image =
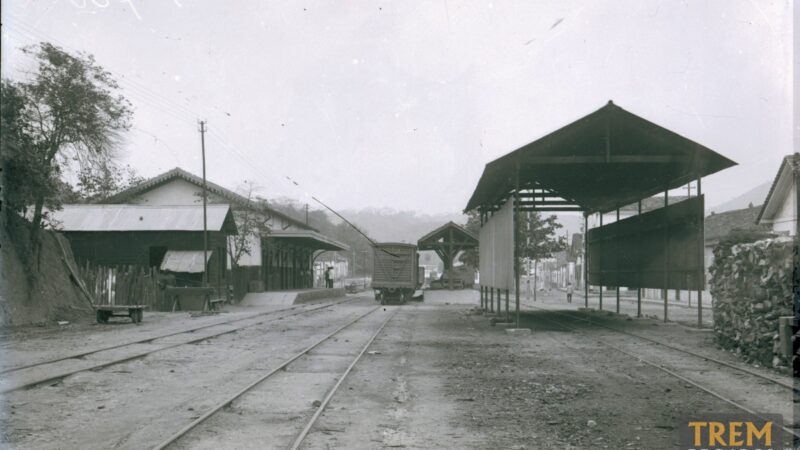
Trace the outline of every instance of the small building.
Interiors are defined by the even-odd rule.
[[[800,168],[800,153],[796,153],[784,157],[769,191],[766,199],[757,217],[756,223],[768,226],[774,233],[793,236],[797,235],[798,207],[798,186],[797,175]]]
[[[58,211],[50,212],[52,223],[69,241],[78,264],[90,263],[101,266],[127,266],[156,267],[165,272],[174,273],[177,286],[198,286],[202,283],[203,270],[207,269],[208,285],[217,288],[220,293],[225,292],[228,284],[226,266],[228,236],[238,233],[229,205],[209,205],[207,209],[208,251],[204,252],[203,207],[195,205],[171,206],[147,206],[127,204],[68,204]],[[202,260],[204,253],[207,257],[205,268]]]
[[[245,213],[261,217],[270,230],[265,234],[251,229],[246,238],[251,248],[249,254],[244,254],[238,262],[235,278],[243,283],[236,282],[234,289],[238,297],[247,291],[268,291],[311,288],[314,284],[313,261],[320,252],[348,250],[348,246],[322,233],[304,221],[292,217],[268,205],[265,200],[246,197],[212,182],[206,181],[208,205],[229,204],[240,231],[246,228],[240,225]],[[119,203],[161,206],[202,204],[203,179],[180,168],[174,168],[106,199],[105,203]],[[233,265],[228,257],[227,268],[232,269]]]

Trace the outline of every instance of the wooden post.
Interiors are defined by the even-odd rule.
[[[494,287],[490,287],[489,290],[490,288],[490,312],[494,312]]]

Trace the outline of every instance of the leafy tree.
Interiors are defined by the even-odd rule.
[[[536,301],[536,288],[538,281],[537,265],[539,260],[552,257],[554,253],[564,250],[566,247],[566,238],[563,236],[557,236],[557,230],[563,227],[557,220],[557,216],[553,215],[544,218],[537,212],[531,212],[522,215],[520,222],[520,234],[521,238],[520,247],[520,257],[533,262],[534,266],[534,301]]]
[[[520,221],[520,234],[521,238],[520,249],[520,256],[535,262],[539,260],[552,257],[554,253],[564,250],[566,247],[566,238],[563,236],[557,236],[557,230],[563,227],[557,220],[557,216],[553,215],[544,218],[537,212],[523,214]]]
[[[67,167],[100,167],[113,159],[113,150],[124,132],[130,128],[131,104],[117,92],[118,85],[108,72],[96,64],[93,56],[85,54],[72,55],[48,42],[22,49],[37,61],[37,69],[29,80],[18,82],[4,82],[4,91],[11,92],[10,85],[17,96],[13,98],[18,117],[10,123],[19,145],[10,145],[8,183],[9,206],[19,213],[33,205],[31,239],[30,244],[34,255],[38,252],[40,228],[42,224],[44,208],[58,208],[62,174]],[[7,100],[4,92],[3,105]]]
[[[460,255],[459,259],[462,263],[476,268],[479,267],[479,249],[477,248],[464,250]],[[480,214],[474,210],[468,213],[468,219],[464,227],[468,231],[472,233],[477,237],[480,233]]]

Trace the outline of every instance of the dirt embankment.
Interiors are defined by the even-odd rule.
[[[53,323],[59,321],[73,321],[91,318],[92,311],[89,300],[82,294],[73,279],[67,263],[78,273],[68,241],[62,236],[54,232],[43,230],[41,234],[42,243],[39,257],[33,260],[29,248],[29,230],[27,224],[14,215],[10,217],[3,217],[0,226],[0,323],[3,327]]]

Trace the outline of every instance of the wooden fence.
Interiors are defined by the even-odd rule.
[[[106,305],[145,305],[152,311],[159,311],[168,310],[171,305],[166,305],[167,301],[165,297],[163,286],[159,285],[159,271],[155,268],[148,268],[140,266],[93,266],[88,263],[80,268],[81,276],[89,292],[95,300],[95,304]]]

